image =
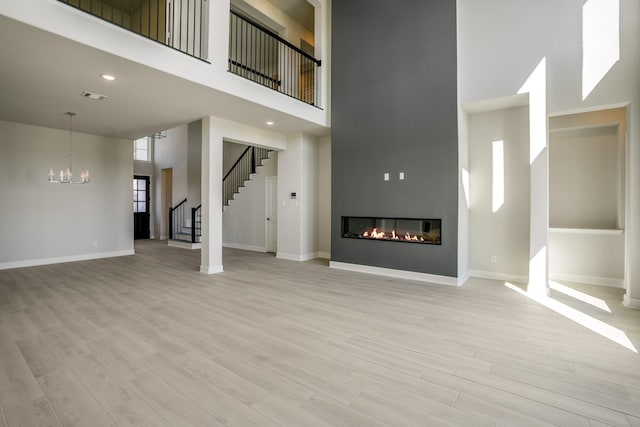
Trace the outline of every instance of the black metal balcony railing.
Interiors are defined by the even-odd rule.
[[[208,4],[207,0],[57,0],[63,3],[105,20],[113,24],[126,29],[202,60],[206,60],[207,54]]]
[[[231,10],[230,19],[229,72],[236,74],[312,105],[319,107],[318,85],[319,81],[319,69],[321,62],[258,23]]]

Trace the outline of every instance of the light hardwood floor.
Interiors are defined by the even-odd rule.
[[[473,279],[460,289],[328,269],[326,261],[297,262],[278,260],[267,254],[224,249],[224,273],[209,276],[198,273],[199,252],[167,247],[165,242],[138,241],[135,256],[0,271],[0,426],[347,426],[514,425],[640,426],[640,355],[495,281]],[[598,287],[573,286],[610,307],[610,312],[554,291],[555,300],[597,325],[613,327],[636,348],[640,348],[640,312],[621,307],[622,290]]]

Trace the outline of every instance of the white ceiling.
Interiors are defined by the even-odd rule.
[[[75,111],[74,127],[77,131],[113,137],[132,139],[211,115],[285,134],[304,132],[320,135],[327,133],[328,129],[306,121],[124,59],[4,17],[0,16],[0,112],[0,120],[64,129],[68,129],[68,118],[64,112]],[[85,90],[109,96],[106,101],[95,101],[80,96]],[[105,71],[119,76],[115,82],[107,82],[99,77]],[[277,124],[271,129],[265,125],[268,119]]]

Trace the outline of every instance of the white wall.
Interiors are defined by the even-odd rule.
[[[2,197],[0,208],[0,269],[129,254],[133,254],[133,220],[132,197],[133,158],[131,141],[78,133],[73,133],[73,164],[77,172],[85,167],[91,170],[92,182],[84,185],[51,184],[47,182],[48,168],[60,169],[68,165],[68,153],[69,131],[59,130],[0,121],[0,193]]]
[[[155,199],[151,201],[155,211],[155,229],[153,233],[156,236],[165,236],[160,229],[162,226],[161,212],[169,207],[161,205],[162,185],[160,181],[161,173],[162,169],[172,168],[173,177],[172,186],[172,195],[171,206],[174,206],[188,196],[188,125],[184,125],[167,130],[167,137],[156,140],[154,146],[154,174],[158,179],[152,194]]]
[[[318,139],[318,206],[319,210],[318,221],[318,249],[320,257],[329,259],[331,252],[331,136],[325,136]]]
[[[552,115],[564,112],[575,112],[611,106],[628,105],[627,164],[627,183],[635,185],[640,181],[640,116],[638,110],[640,103],[640,51],[637,47],[637,41],[640,37],[640,3],[635,0],[619,0],[619,38],[620,58],[586,98],[582,97],[583,23],[583,6],[593,4],[592,0],[568,0],[559,2],[552,0],[526,1],[498,0],[457,0],[459,53],[460,93],[461,102],[466,103],[513,96],[517,93],[541,60],[546,58],[546,113]],[[640,307],[640,265],[636,261],[640,256],[640,192],[631,190],[627,185],[625,273],[626,290],[625,305]]]
[[[469,250],[469,268],[474,275],[507,279],[511,277],[527,278],[529,267],[529,231],[530,217],[529,210],[530,196],[528,107],[518,107],[469,115],[468,125],[469,139],[469,218],[470,229]],[[504,153],[504,204],[494,212],[493,195],[493,141],[503,141]],[[495,263],[491,257],[495,255]]]
[[[550,275],[552,279],[619,287],[623,287],[624,269],[624,236],[622,231],[604,230],[552,229],[550,233],[549,243],[550,267]]]
[[[202,136],[202,121],[198,120],[188,124],[188,136],[187,171],[187,204],[188,208],[194,208],[201,204],[201,180]],[[190,225],[191,219],[189,214],[188,222]]]
[[[240,191],[223,211],[223,246],[266,252],[265,237],[265,210],[266,206],[265,193],[266,185],[265,178],[277,175],[277,152],[270,152],[270,158],[263,161],[263,166],[256,168],[256,173],[252,175],[250,180],[245,182],[245,186]]]
[[[287,136],[287,149],[278,154],[278,240],[277,257],[287,259],[302,261],[318,257],[318,142],[316,137],[304,134],[295,134]],[[291,199],[291,193],[296,193],[296,199]]]
[[[297,199],[300,207],[301,223],[301,253],[303,257],[317,257],[319,240],[318,232],[319,228],[319,198],[318,200],[319,181],[318,138],[313,136],[303,134],[301,141],[301,160],[300,191],[297,195]]]
[[[550,154],[549,158],[550,170],[550,227],[612,229],[618,228],[619,186],[624,173],[624,164],[620,162],[617,127],[610,127],[554,132],[550,132]]]

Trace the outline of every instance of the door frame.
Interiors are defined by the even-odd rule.
[[[154,239],[153,226],[152,228],[153,222],[153,211],[151,203],[152,179],[152,175],[136,173],[133,175],[133,179],[145,179],[147,182],[146,196],[147,194],[146,202],[148,218],[149,235],[149,239]],[[134,238],[135,240],[135,228],[133,231]]]

